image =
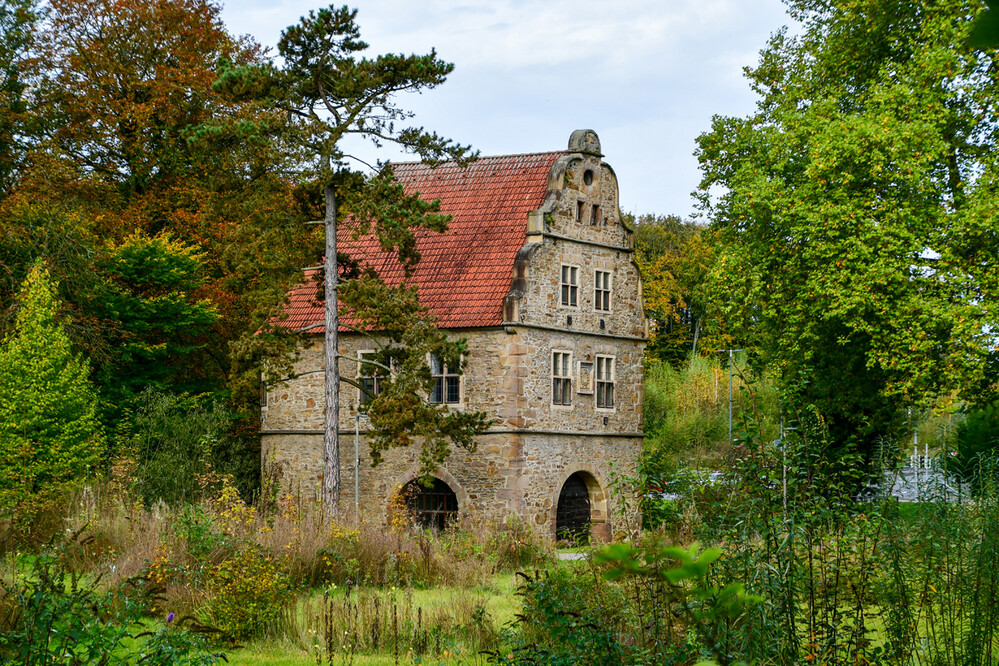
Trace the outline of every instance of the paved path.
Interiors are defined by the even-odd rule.
[[[570,561],[573,560],[580,560],[587,559],[588,554],[583,552],[559,552],[556,557],[560,560]]]

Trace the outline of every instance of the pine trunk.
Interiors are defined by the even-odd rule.
[[[338,343],[337,288],[336,226],[337,209],[334,189],[328,185],[324,191],[326,204],[325,225],[325,319],[324,352],[325,365],[324,380],[324,414],[323,479],[322,500],[328,510],[334,512],[338,508],[340,495],[339,400],[340,377],[337,355]]]

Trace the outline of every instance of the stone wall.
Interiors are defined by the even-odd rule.
[[[610,493],[613,474],[633,474],[641,448],[641,437],[505,433],[479,437],[475,453],[456,449],[434,476],[446,481],[457,496],[462,521],[501,520],[517,514],[541,534],[553,535],[559,491],[570,475],[583,471],[599,484],[592,495],[594,524],[599,537],[612,535],[616,499]],[[416,478],[419,465],[419,447],[394,449],[383,454],[383,463],[373,468],[362,429],[358,442],[360,465],[359,483],[360,514],[363,519],[377,523],[385,522],[391,497],[406,483]],[[265,434],[262,439],[264,466],[275,465],[283,472],[283,491],[317,500],[322,478],[322,432]],[[352,515],[354,504],[354,432],[345,429],[341,434],[341,506],[347,515]]]
[[[522,505],[521,474],[523,463],[519,438],[510,434],[496,434],[479,437],[476,452],[455,449],[436,475],[447,483],[459,498],[459,516],[466,520],[485,518],[503,518],[511,514],[520,514]],[[391,497],[406,483],[416,478],[419,467],[419,443],[411,447],[393,449],[383,453],[383,462],[373,468],[361,419],[358,438],[360,515],[365,519],[377,523],[385,522]],[[322,431],[309,433],[265,433],[262,438],[262,456],[264,466],[274,465],[281,474],[283,491],[318,500],[322,478]],[[355,448],[355,431],[346,429],[341,432],[340,444],[341,484],[341,506],[352,516],[354,506]]]

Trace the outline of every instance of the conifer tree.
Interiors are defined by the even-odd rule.
[[[337,360],[338,304],[337,222],[345,216],[341,193],[348,183],[361,192],[350,207],[357,234],[376,233],[384,250],[394,250],[408,269],[420,259],[411,234],[416,227],[444,231],[447,219],[416,196],[407,196],[393,183],[390,166],[371,178],[358,180],[353,158],[345,152],[342,141],[351,135],[372,141],[377,147],[390,142],[431,162],[452,159],[462,163],[475,158],[470,149],[419,127],[401,126],[414,114],[398,106],[394,98],[400,92],[418,92],[441,85],[454,66],[439,59],[433,51],[426,55],[383,54],[372,58],[358,57],[369,46],[361,40],[354,9],[332,6],[312,12],[284,31],[277,46],[283,62],[281,70],[269,63],[238,66],[221,60],[215,89],[235,103],[257,102],[277,112],[254,128],[275,138],[276,144],[285,147],[293,167],[318,181],[325,204],[325,417],[323,498],[328,507],[336,507],[340,492],[339,455],[339,373]],[[440,421],[434,410],[425,410],[428,420],[444,426],[461,445],[469,441],[477,427],[456,416]],[[235,128],[244,136],[250,134],[248,123]],[[424,458],[440,458],[441,453],[424,450]],[[381,300],[392,303],[396,298],[385,293]],[[480,430],[485,417],[473,418]],[[201,134],[219,132],[207,127]]]
[[[35,263],[23,285],[19,296],[20,306],[15,327],[0,347],[0,515],[15,513],[18,519],[27,519],[31,512],[26,510],[56,493],[64,484],[87,474],[98,461],[103,437],[97,416],[98,399],[89,379],[89,362],[72,352],[67,334],[57,317],[58,303],[46,269],[40,261]]]

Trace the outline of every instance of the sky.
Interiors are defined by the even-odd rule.
[[[397,102],[416,114],[411,122],[478,149],[484,156],[564,150],[573,129],[593,129],[599,134],[604,159],[618,175],[621,211],[691,217],[697,208],[691,194],[701,177],[694,154],[696,136],[710,129],[712,116],[748,116],[756,101],[743,75],[743,68],[755,64],[770,35],[791,22],[780,0],[395,0],[354,0],[362,38],[372,46],[367,53],[427,53],[432,49],[456,67],[444,85],[419,95],[402,95]],[[325,5],[303,0],[223,0],[222,17],[231,33],[250,35],[273,50],[282,30],[310,11]],[[394,151],[351,147],[368,159],[410,159]]]

